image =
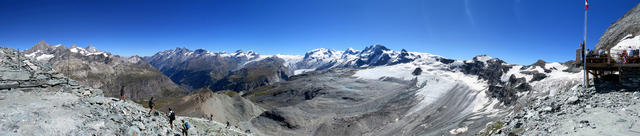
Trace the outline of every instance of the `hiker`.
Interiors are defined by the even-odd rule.
[[[126,96],[125,93],[125,89],[124,91],[125,87],[126,86],[121,86],[120,93],[122,102],[123,101],[124,101]]]
[[[175,119],[175,115],[174,111],[170,108],[169,109],[169,115],[168,113],[169,121],[171,129],[173,129],[173,122]]]
[[[599,49],[598,54],[598,55],[602,57],[604,54],[604,50],[603,49]]]
[[[622,52],[623,63],[626,64],[627,62],[627,52],[628,51],[624,50]]]
[[[151,115],[152,111],[153,113],[154,107],[154,102],[153,101],[154,97],[150,97],[152,98],[150,99],[148,104],[150,108],[149,114]]]
[[[227,120],[226,122],[226,127],[227,129],[230,128],[230,124]]]
[[[184,136],[187,136],[188,134],[188,130],[190,127],[189,123],[184,121],[185,120],[182,120],[183,124],[183,127],[182,132]]]
[[[213,121],[213,114],[210,114],[210,118],[209,116],[210,121]]]
[[[633,50],[631,46],[628,46],[627,53],[628,53],[628,57],[632,57],[633,55]]]

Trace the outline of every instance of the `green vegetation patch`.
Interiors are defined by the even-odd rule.
[[[504,122],[498,121],[488,126],[485,130],[485,131],[480,134],[482,136],[488,136],[494,133],[495,133],[502,128],[505,124]]]

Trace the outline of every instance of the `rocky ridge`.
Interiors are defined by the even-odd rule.
[[[600,38],[594,50],[602,49],[606,50],[611,49],[617,44],[626,38],[631,38],[640,35],[640,3],[630,10],[623,16],[615,22],[613,22]]]
[[[32,60],[50,64],[52,68],[58,71],[67,77],[69,77],[93,88],[99,88],[104,90],[104,95],[114,97],[119,96],[120,86],[125,86],[125,92],[128,98],[136,100],[148,100],[150,96],[161,97],[177,97],[185,95],[185,91],[170,80],[154,67],[147,62],[143,60],[139,56],[123,57],[99,50],[93,46],[89,46],[85,48],[78,47],[74,45],[68,48],[62,45],[58,45],[54,46],[42,41],[35,45],[30,49],[23,51],[24,55]]]
[[[506,117],[492,123],[488,124],[486,129],[480,132],[483,134],[502,135],[636,135],[640,134],[640,126],[637,125],[640,119],[638,119],[640,108],[640,92],[629,92],[626,90],[597,90],[593,87],[585,89],[580,84],[573,87],[552,96],[540,95],[528,98],[522,101],[527,103]]]
[[[248,135],[238,128],[226,128],[220,123],[197,118],[178,116],[174,129],[170,128],[166,114],[158,111],[149,114],[149,110],[136,103],[103,96],[102,90],[89,87],[65,77],[60,73],[52,69],[49,65],[27,59],[15,50],[0,46],[0,110],[0,133],[10,135],[48,135],[52,134],[67,135],[169,135],[180,134],[178,123],[182,120],[188,121],[192,126],[189,132],[196,135]]]

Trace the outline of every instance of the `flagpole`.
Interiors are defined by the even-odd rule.
[[[585,6],[584,19],[584,35],[583,46],[586,48],[587,29],[587,12],[588,12],[586,7]],[[588,82],[586,77],[588,72],[586,70],[586,50],[583,50],[584,61],[583,65],[584,64],[583,68],[584,72],[583,78],[584,80],[584,84],[585,90],[587,87],[587,82]]]

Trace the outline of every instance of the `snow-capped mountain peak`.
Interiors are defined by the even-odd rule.
[[[342,55],[342,52],[337,51],[332,49],[320,48],[309,51],[305,54],[305,58],[321,60],[328,59],[335,59]]]
[[[102,52],[95,47],[95,46],[90,45],[85,48],[89,53],[91,53]]]
[[[352,48],[348,48],[348,49],[344,51],[344,54],[357,54],[359,51]]]
[[[67,48],[61,44],[55,45],[55,46],[48,44],[44,41],[41,41],[36,44],[30,49],[24,51],[26,57],[28,57],[39,61],[46,62],[55,57],[65,53],[66,52],[77,53],[81,54],[85,56],[97,55],[101,55],[107,58],[110,54],[106,52],[103,52],[99,50],[93,46],[88,46],[85,50],[85,48],[78,47],[74,44],[69,48]]]

